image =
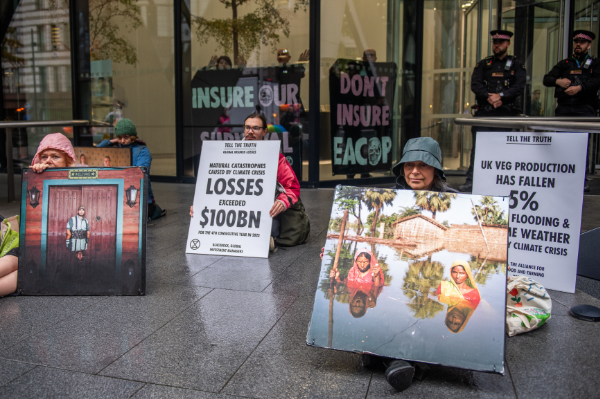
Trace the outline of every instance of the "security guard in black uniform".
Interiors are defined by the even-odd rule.
[[[555,111],[555,116],[568,116],[591,117],[595,116],[598,108],[598,91],[600,87],[600,60],[589,55],[588,51],[595,36],[593,32],[585,30],[574,30],[573,35],[573,56],[558,63],[549,73],[544,76],[543,83],[545,87],[555,87],[555,97],[557,101],[557,107]],[[584,191],[589,193],[590,187],[585,184]],[[586,156],[586,172],[588,160]],[[591,134],[588,140],[592,140]]]
[[[555,87],[555,97],[557,101],[556,116],[595,116],[598,108],[598,91],[600,87],[600,60],[590,56],[587,51],[595,37],[595,33],[585,30],[575,30],[573,34],[573,56],[558,63],[549,73],[544,76],[543,83],[545,87]]]
[[[526,70],[520,61],[507,53],[513,33],[505,30],[494,30],[490,32],[493,42],[493,55],[481,60],[474,69],[471,80],[471,90],[476,94],[477,106],[475,117],[489,117],[516,116],[522,112],[516,103],[517,98],[523,94],[526,81]],[[472,126],[472,147],[469,167],[465,184],[459,187],[460,191],[471,192],[473,180],[473,169],[477,131],[506,131],[506,128],[499,128]]]

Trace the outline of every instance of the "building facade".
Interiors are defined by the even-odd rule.
[[[281,139],[282,149],[304,187],[329,187],[339,184],[370,184],[394,182],[390,167],[400,160],[403,144],[412,137],[431,136],[439,142],[443,152],[443,167],[447,174],[463,174],[468,166],[471,143],[470,128],[453,124],[453,119],[470,115],[475,100],[470,88],[471,73],[477,61],[491,54],[490,30],[499,28],[515,31],[509,51],[525,63],[528,83],[520,104],[523,113],[532,116],[553,116],[555,105],[553,90],[542,86],[543,75],[571,52],[570,31],[585,28],[599,34],[600,1],[568,0],[389,0],[383,1],[331,0],[231,0],[13,0],[2,2],[0,24],[2,43],[2,92],[0,112],[1,120],[89,120],[89,127],[25,128],[13,134],[15,166],[28,166],[43,135],[60,130],[78,145],[94,145],[112,136],[114,123],[122,117],[132,119],[153,157],[152,180],[194,182],[203,140],[237,140],[243,133],[243,117],[251,112],[263,112],[269,121],[269,139]],[[598,43],[593,44],[591,54],[598,55]]]

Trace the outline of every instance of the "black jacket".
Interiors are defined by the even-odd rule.
[[[590,56],[577,59],[573,57],[563,60],[553,67],[551,71],[544,76],[543,83],[545,87],[555,87],[555,98],[557,98],[558,105],[567,106],[592,105],[595,110],[598,100],[598,91],[600,88],[600,60]],[[572,85],[580,85],[582,89],[580,92],[572,96],[564,93],[565,89],[556,85],[556,79],[566,78],[570,80]],[[585,66],[588,59],[592,60]]]

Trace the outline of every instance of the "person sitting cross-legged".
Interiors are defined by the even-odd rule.
[[[310,230],[310,223],[300,198],[300,185],[292,168],[283,154],[279,153],[277,176],[277,185],[275,199],[269,213],[273,220],[270,244],[270,251],[274,251],[276,246],[293,246],[303,244],[308,238]],[[257,113],[251,113],[244,122],[244,141],[263,140],[267,132],[267,121],[264,115]],[[193,216],[193,205],[190,209],[190,216]]]
[[[124,118],[117,122],[114,129],[115,135],[114,139],[108,139],[103,141],[97,145],[98,148],[105,147],[115,146],[123,148],[132,148],[132,166],[146,167],[149,176],[152,161],[152,157],[149,150],[144,142],[139,139],[136,127],[130,119]],[[166,215],[166,209],[161,209],[155,201],[150,180],[148,182],[149,191],[148,200],[148,218],[154,220]],[[110,157],[109,162],[110,165]]]

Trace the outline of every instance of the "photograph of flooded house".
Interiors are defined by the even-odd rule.
[[[414,240],[417,245],[413,248],[407,248],[405,252],[417,258],[444,248],[451,252],[468,253],[479,258],[485,258],[489,260],[506,261],[507,257],[506,249],[508,236],[508,225],[496,224],[452,225],[448,227],[425,215],[419,214],[400,219],[391,224],[394,232],[393,239],[399,241]]]
[[[504,335],[509,207],[506,197],[499,197],[420,191],[338,186],[334,198],[309,330],[306,344],[333,349],[376,354],[382,356],[489,372],[504,373]]]

